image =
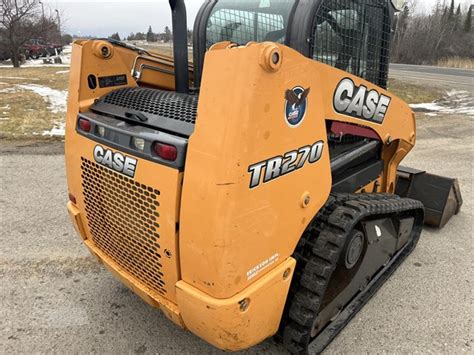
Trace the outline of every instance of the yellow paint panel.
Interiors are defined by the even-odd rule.
[[[178,306],[187,329],[220,349],[231,351],[235,351],[248,348],[259,343],[277,332],[296,263],[294,259],[290,258],[282,263],[270,273],[249,288],[229,299],[221,300],[213,298],[182,281],[178,282],[177,289]],[[242,300],[248,303],[248,309],[242,308]]]

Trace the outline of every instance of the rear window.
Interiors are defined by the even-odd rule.
[[[295,4],[295,0],[221,0],[215,6],[207,24],[207,48],[218,42],[229,41],[236,43],[240,45],[244,45],[251,41],[256,41],[258,42],[269,41],[285,43],[289,16]]]

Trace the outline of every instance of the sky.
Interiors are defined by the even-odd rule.
[[[167,0],[141,0],[137,1],[125,0],[104,0],[100,1],[88,0],[43,0],[46,11],[53,11],[58,8],[62,13],[62,23],[63,31],[74,35],[83,36],[89,35],[99,37],[109,37],[112,33],[119,32],[122,38],[132,32],[146,32],[150,24],[155,32],[162,32],[165,26],[171,26],[171,17],[169,8],[169,4]],[[188,29],[193,27],[194,19],[198,11],[204,0],[185,0],[187,8],[188,18]],[[428,11],[438,0],[418,0],[418,11]],[[460,0],[465,3],[469,3],[471,0]]]
[[[58,9],[62,12],[62,23],[63,31],[75,35],[89,35],[99,37],[105,37],[109,36],[113,33],[118,32],[122,37],[132,32],[146,32],[150,24],[155,32],[163,32],[165,26],[171,27],[171,15],[168,0],[141,0],[137,1],[123,0],[104,0],[100,1],[86,0],[43,0],[46,11]],[[198,11],[204,0],[186,0],[188,19],[188,28],[192,28],[194,23],[194,19]]]

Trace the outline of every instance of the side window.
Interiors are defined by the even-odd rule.
[[[313,59],[317,60],[363,78],[381,86],[386,86],[386,81],[388,62],[388,52],[390,29],[387,0],[362,0],[358,1],[340,0],[325,0],[318,12],[313,28]]]

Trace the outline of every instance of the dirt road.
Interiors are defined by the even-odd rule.
[[[0,153],[1,164],[0,199],[1,220],[0,251],[0,348],[2,353],[111,353],[209,354],[219,352],[196,337],[176,327],[157,311],[149,307],[116,280],[88,254],[70,225],[65,208],[67,197],[62,149],[60,144],[20,147],[15,143],[2,142]],[[461,213],[442,231],[426,229],[416,251],[328,349],[327,353],[355,354],[368,353],[472,353],[472,291],[474,275],[472,266],[473,210],[473,122],[470,117],[423,117],[419,122],[419,139],[417,147],[405,164],[441,174],[460,177],[465,203]],[[246,353],[278,354],[284,352],[270,340]]]

